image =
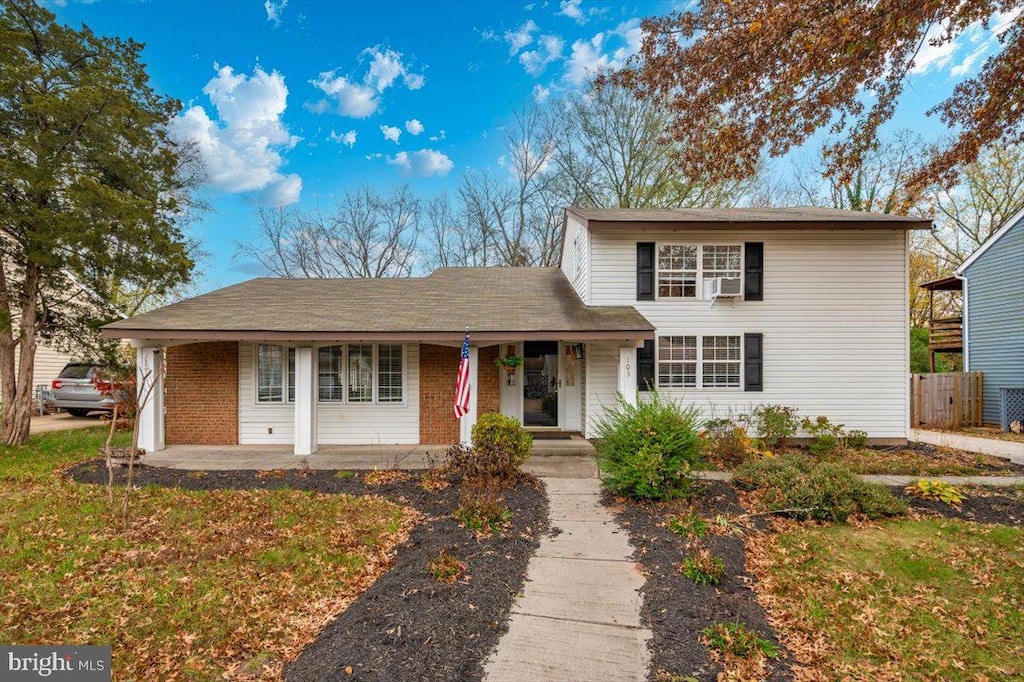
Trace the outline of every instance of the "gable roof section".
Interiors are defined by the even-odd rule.
[[[967,268],[986,252],[990,247],[998,241],[1014,227],[1018,223],[1024,220],[1024,209],[1023,208],[1008,220],[995,232],[977,249],[957,268],[955,272],[957,276],[962,276],[966,272]]]
[[[728,208],[642,209],[583,209],[574,207],[566,210],[586,223],[589,229],[616,227],[626,224],[658,224],[665,227],[680,227],[692,229],[731,229],[754,226],[775,229],[932,229],[931,219],[817,207],[747,208]]]
[[[253,279],[103,327],[104,336],[116,338],[161,339],[398,340],[461,340],[468,326],[474,341],[502,341],[526,338],[567,338],[582,339],[615,338],[653,338],[653,326],[631,306],[586,306],[558,268],[442,268],[427,277],[383,279]]]

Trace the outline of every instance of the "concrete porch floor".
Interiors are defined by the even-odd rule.
[[[147,465],[189,470],[263,470],[304,468],[330,470],[421,469],[442,464],[447,445],[321,445],[317,453],[307,456],[294,456],[291,445],[235,445],[221,446],[199,445],[170,445],[163,450],[148,454],[142,462]],[[536,475],[557,478],[591,478],[597,475],[593,444],[584,439],[574,438],[570,440],[537,440],[523,469]]]

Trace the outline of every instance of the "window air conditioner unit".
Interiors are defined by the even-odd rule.
[[[717,299],[730,299],[733,301],[742,297],[742,282],[741,278],[731,277],[716,277],[707,281],[706,286],[706,296],[711,300],[712,306]]]

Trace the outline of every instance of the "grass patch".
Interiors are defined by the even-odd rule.
[[[958,521],[930,519],[888,522],[864,527],[837,526],[807,527],[794,525],[780,534],[751,537],[748,541],[748,564],[758,577],[758,590],[775,628],[809,679],[864,679],[879,680],[938,679],[952,681],[1019,680],[1024,671],[1024,529],[1005,526],[986,526]]]
[[[108,506],[105,488],[66,481],[57,471],[61,466],[95,457],[106,433],[99,429],[39,435],[22,447],[0,447],[0,591],[5,595],[0,624],[5,643],[113,644],[114,678],[216,680],[225,675],[278,676],[282,662],[297,652],[387,568],[390,551],[413,520],[412,514],[382,499],[293,491],[193,491],[147,486],[133,494],[130,528],[123,530]]]

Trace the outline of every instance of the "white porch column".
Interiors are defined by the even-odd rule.
[[[164,427],[164,360],[163,349],[151,347],[140,347],[136,349],[137,361],[137,399],[142,402],[137,417],[139,429],[138,447],[147,452],[153,452],[163,450],[165,446]]]
[[[311,455],[317,451],[317,431],[316,397],[315,393],[316,349],[311,347],[296,347],[295,352],[295,375],[294,430],[294,455]]]
[[[637,395],[636,360],[636,349],[632,347],[621,347],[619,351],[617,390],[629,404],[636,405]]]
[[[469,383],[470,387],[469,396],[469,410],[466,415],[460,419],[460,440],[463,445],[470,445],[472,436],[472,429],[475,424],[477,418],[478,374],[478,347],[469,347]]]

